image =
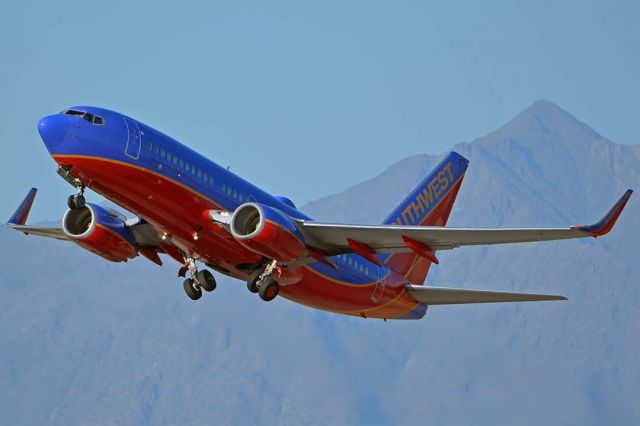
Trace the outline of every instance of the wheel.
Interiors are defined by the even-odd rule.
[[[279,285],[277,281],[269,277],[266,281],[259,286],[259,294],[262,300],[266,301],[270,301],[274,299],[278,295],[279,291]]]
[[[195,283],[193,279],[190,278],[185,280],[183,286],[185,291],[189,298],[193,300],[197,300],[201,298],[202,294],[202,290],[198,287],[195,286]]]
[[[251,275],[247,281],[247,286],[248,290],[252,293],[258,293],[259,289],[257,284],[259,279],[262,272],[263,271],[257,270],[259,271],[256,271],[252,274]]]
[[[202,270],[197,273],[196,277],[198,282],[202,288],[208,292],[214,291],[217,285],[214,277],[210,271],[206,270]]]
[[[68,201],[67,203],[69,208],[72,209],[81,209],[85,207],[86,203],[85,197],[80,194],[76,194],[78,195],[72,195],[68,197]]]

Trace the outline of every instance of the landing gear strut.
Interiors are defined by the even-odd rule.
[[[81,209],[85,207],[86,201],[84,195],[84,189],[85,189],[84,185],[80,185],[76,188],[78,189],[78,193],[74,195],[68,196],[68,207],[71,209]]]
[[[247,282],[247,287],[250,292],[259,294],[260,298],[265,301],[271,301],[279,294],[279,284],[276,279],[272,276],[277,270],[277,260],[272,260],[265,268],[262,272],[258,271],[254,272],[249,278]]]
[[[195,260],[191,257],[185,257],[185,264],[178,275],[184,276],[184,272],[188,271],[191,276],[184,281],[183,286],[187,296],[193,300],[197,300],[201,298],[203,289],[208,292],[214,291],[217,286],[215,279],[209,270],[198,271]]]

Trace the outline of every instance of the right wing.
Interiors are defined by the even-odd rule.
[[[64,232],[61,227],[42,227],[23,225],[19,225],[15,224],[7,223],[7,226],[13,229],[23,233],[26,235],[32,235],[36,236],[47,237],[65,241],[70,239]]]
[[[28,193],[9,220],[6,225],[11,228],[28,235],[33,235],[47,237],[62,240],[69,240],[69,238],[60,227],[37,227],[25,225],[37,192],[37,188],[32,188]]]
[[[162,262],[157,253],[166,253],[170,255],[179,262],[181,262],[179,250],[169,243],[162,244],[158,231],[152,224],[134,219],[127,221],[127,225],[132,231],[137,247],[138,252],[156,264],[162,265]],[[53,227],[31,226],[26,224],[27,219],[35,198],[37,192],[37,188],[32,188],[6,224],[7,227],[23,233],[27,235],[31,235],[50,238],[67,241],[75,241],[67,235],[61,227]]]

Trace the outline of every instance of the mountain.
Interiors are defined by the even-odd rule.
[[[640,207],[635,193],[612,233],[603,239],[492,247],[465,248],[440,253],[441,264],[431,270],[427,284],[565,294],[569,302],[502,305],[431,307],[423,321],[386,323],[318,312],[280,299],[266,304],[248,293],[243,283],[221,278],[218,291],[194,304],[185,297],[170,260],[161,269],[141,258],[124,265],[108,263],[70,244],[25,237],[5,229],[0,230],[0,424],[357,424],[542,424],[637,424],[640,417],[640,309],[640,273],[636,259],[640,251]],[[640,147],[615,144],[549,101],[538,101],[494,133],[453,148],[471,161],[450,221],[451,226],[562,226],[595,222],[627,188],[640,188]],[[304,206],[304,211],[319,220],[378,223],[446,153],[438,155],[421,154],[402,160],[369,181]]]

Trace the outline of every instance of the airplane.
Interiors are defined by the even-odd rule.
[[[445,227],[467,169],[469,161],[457,152],[450,152],[378,226],[318,222],[302,213],[289,198],[273,196],[152,127],[123,114],[97,107],[76,106],[40,119],[37,128],[46,148],[57,164],[57,173],[76,190],[67,200],[68,208],[59,227],[28,226],[26,222],[38,189],[32,188],[6,225],[25,234],[70,241],[110,261],[125,262],[140,255],[162,267],[161,254],[169,256],[179,263],[178,276],[184,278],[183,287],[188,297],[195,300],[216,288],[216,281],[210,270],[199,267],[202,263],[212,270],[246,282],[248,290],[268,302],[279,296],[316,309],[365,318],[394,319],[421,319],[431,305],[558,300],[567,300],[563,296],[438,287],[423,285],[432,264],[438,264],[437,252],[465,246],[532,242],[603,236],[612,229],[633,191],[627,190],[603,218],[593,225],[562,228],[453,228]],[[86,202],[84,194],[89,188],[136,216],[131,218],[110,208]]]

